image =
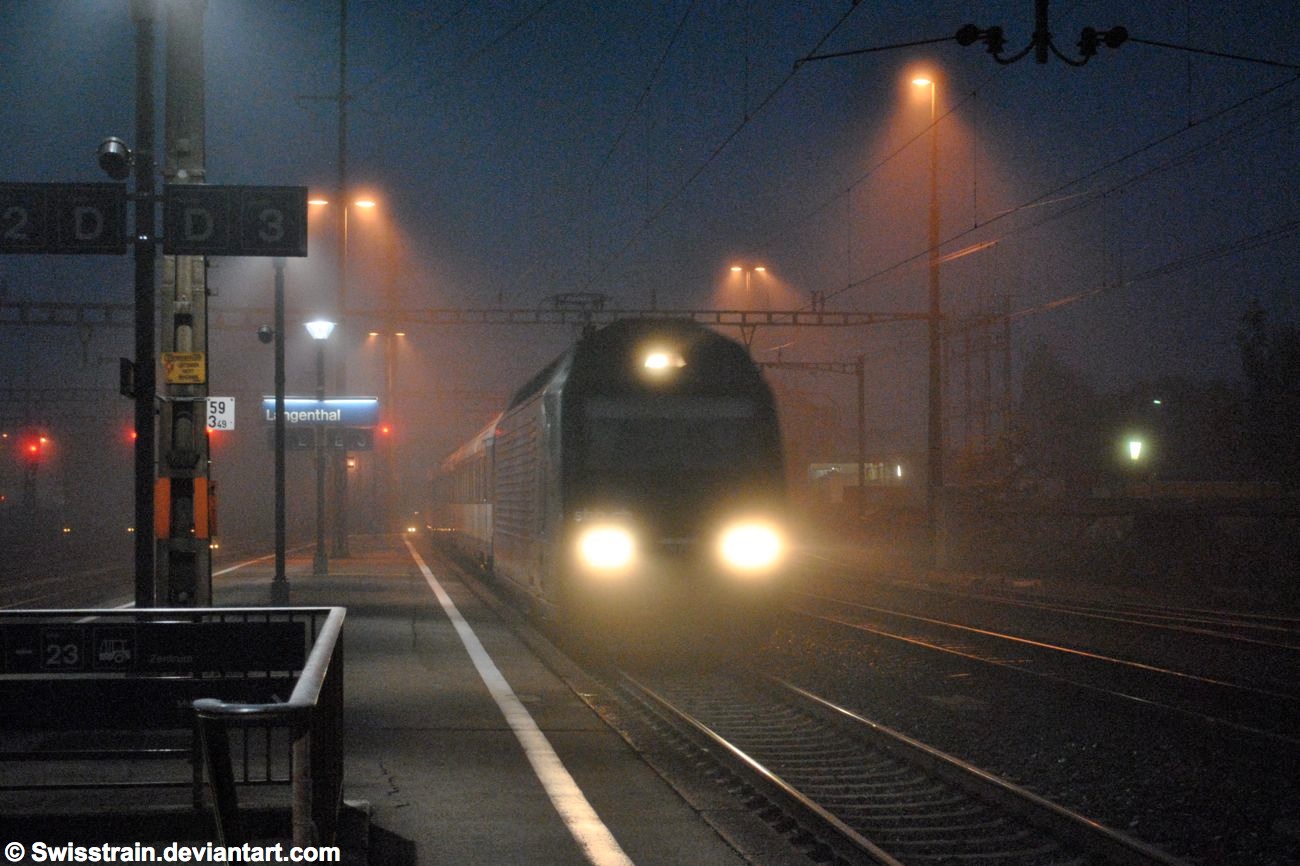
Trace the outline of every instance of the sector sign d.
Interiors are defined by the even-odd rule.
[[[65,184],[43,183],[0,183],[0,253],[35,254],[123,254],[127,247],[126,220],[125,215],[126,193],[124,184],[103,183]]]
[[[168,184],[164,193],[164,254],[176,255],[301,257],[307,255],[306,187],[184,185]]]

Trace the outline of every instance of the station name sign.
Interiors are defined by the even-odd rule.
[[[285,397],[285,426],[341,425],[356,427],[374,426],[378,420],[378,399],[373,397],[324,399]],[[274,423],[276,416],[275,397],[264,397],[262,402],[263,416],[266,423]]]

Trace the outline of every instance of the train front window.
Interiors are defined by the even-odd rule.
[[[606,477],[651,476],[668,470],[709,472],[741,469],[751,465],[764,448],[756,439],[755,408],[751,402],[736,398],[674,397],[651,401],[597,398],[585,406],[582,467],[589,473]],[[680,475],[662,476],[668,484]]]

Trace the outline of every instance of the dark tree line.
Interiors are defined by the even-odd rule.
[[[1182,375],[1139,383],[1119,392],[1101,393],[1046,345],[1035,346],[1026,357],[1012,446],[1024,478],[1054,482],[1076,493],[1097,485],[1141,477],[1173,482],[1285,482],[1281,469],[1288,464],[1293,482],[1298,468],[1300,429],[1295,388],[1300,354],[1295,329],[1251,341],[1251,352],[1243,351],[1244,382],[1205,381]],[[1126,447],[1130,438],[1143,440],[1141,460],[1131,460]],[[1289,356],[1290,372],[1278,369]],[[1280,396],[1289,387],[1289,402]]]
[[[1245,380],[1244,407],[1246,438],[1253,465],[1260,477],[1279,483],[1286,491],[1300,490],[1300,329],[1293,323],[1273,323],[1257,302],[1253,302],[1242,317],[1237,337]]]

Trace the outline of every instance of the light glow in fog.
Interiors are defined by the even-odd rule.
[[[624,527],[613,525],[598,525],[584,529],[578,540],[578,551],[581,562],[594,571],[605,573],[623,572],[634,563],[636,555],[635,539],[630,531]]]
[[[784,558],[786,544],[781,532],[772,524],[759,521],[749,521],[735,524],[724,530],[720,537],[718,550],[722,561],[733,570],[748,574],[767,572],[778,566]]]

